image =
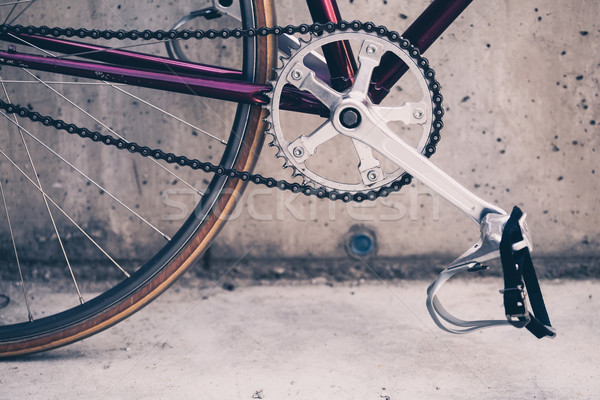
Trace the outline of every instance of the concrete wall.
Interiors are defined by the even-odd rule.
[[[596,0],[569,2],[555,0],[539,3],[508,1],[476,1],[425,54],[440,80],[446,110],[442,140],[432,161],[482,197],[508,210],[516,204],[527,211],[536,255],[594,256],[600,253],[598,178],[600,136],[599,73],[600,6]],[[462,214],[418,182],[378,202],[346,205],[250,186],[234,216],[220,234],[211,250],[210,259],[321,258],[346,259],[345,245],[352,232],[368,231],[376,236],[378,255],[387,259],[425,256],[449,259],[459,254],[478,238],[477,227]],[[74,156],[80,167],[87,169],[170,235],[181,220],[181,203],[191,207],[194,197],[190,190],[152,164],[135,157],[124,157],[106,149],[77,158],[86,142],[73,147],[71,139],[61,135],[58,146]],[[122,259],[139,259],[162,240],[125,213],[90,200],[80,201],[86,190],[95,195],[99,190],[73,178],[61,179],[64,167],[56,165],[40,175],[69,209]],[[119,116],[119,110],[134,101],[101,90],[81,94],[80,102],[96,101],[98,109],[116,118],[106,122],[133,140],[197,156],[209,155],[204,145],[195,144],[194,130],[162,116],[152,121],[146,109]],[[50,25],[77,25],[80,13],[92,11],[95,27],[169,28],[178,17],[166,8],[167,2],[145,1],[136,3],[85,2],[46,9]],[[420,1],[368,0],[339,2],[344,19],[370,20],[401,32],[407,28],[428,2]],[[160,94],[155,101],[183,116],[212,121],[209,130],[225,138],[233,106],[225,103]],[[22,230],[19,236],[31,259],[46,256],[57,244],[49,244],[53,234],[40,203],[34,211],[14,212]],[[294,9],[297,2],[277,0],[279,24],[308,22],[308,12]],[[266,145],[256,171],[280,178],[290,177]],[[95,252],[78,251],[77,231],[62,217],[59,222],[71,235],[68,248],[81,259],[98,257]],[[229,42],[221,42],[214,51],[202,53],[206,61],[240,56]],[[0,229],[3,258],[11,257],[10,242],[5,224]],[[171,1],[183,14],[199,2]],[[20,179],[4,160],[0,164],[9,181]],[[201,182],[207,177],[179,170],[190,183]],[[0,141],[19,147],[19,139],[14,133]],[[42,104],[53,96],[34,91],[32,95]],[[19,192],[8,197],[9,204],[21,203],[24,195]],[[40,149],[36,150],[45,161],[51,158]],[[62,109],[61,118],[75,117]]]
[[[436,164],[482,197],[508,210],[516,204],[526,210],[533,235],[536,254],[554,255],[566,253],[571,255],[596,254],[600,251],[598,176],[600,134],[599,119],[599,51],[595,43],[599,37],[598,19],[600,7],[595,1],[562,2],[550,1],[536,6],[528,2],[506,1],[490,2],[476,1],[426,54],[442,85],[446,111],[442,140],[433,159]],[[417,183],[388,199],[357,205],[347,205],[307,199],[300,195],[283,194],[250,187],[242,217],[227,226],[217,242],[215,253],[230,251],[243,253],[249,249],[251,255],[332,256],[340,255],[347,234],[354,225],[363,225],[377,234],[379,255],[396,256],[439,254],[458,254],[477,238],[477,229],[467,218],[421,184]],[[423,2],[359,1],[340,3],[346,19],[369,19],[399,31],[407,28],[421,10]],[[258,170],[277,175],[280,162],[267,157],[274,152],[266,149]],[[304,17],[285,11],[278,11],[281,22],[299,23]],[[261,203],[258,213],[272,220],[258,222],[249,217],[258,197]]]

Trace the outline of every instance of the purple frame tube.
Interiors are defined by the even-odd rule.
[[[21,53],[0,51],[0,64],[9,65],[93,79],[101,79],[113,82],[145,87],[237,102],[262,105],[269,103],[265,93],[272,88],[267,84],[258,84],[242,81],[242,72],[236,70],[129,51],[50,37],[21,34],[17,35],[0,34],[1,40],[30,46],[103,62],[107,64],[73,61],[58,58],[44,57]],[[285,85],[282,95],[281,104],[282,109],[328,117],[330,112],[321,102],[308,92],[301,91],[291,85]]]
[[[454,21],[466,8],[473,0],[434,0],[402,35],[424,53],[430,46]],[[352,50],[347,42],[340,42],[323,46],[323,53],[327,61],[331,76],[332,86],[338,90],[344,90],[351,85],[357,67],[355,58],[352,54]],[[374,104],[379,104],[387,95],[390,89],[408,70],[408,66],[393,53],[387,53],[382,58],[379,65],[373,72],[369,95]],[[315,22],[338,22],[342,20],[336,0],[306,0],[310,12]]]
[[[200,75],[192,76],[182,74],[178,75],[150,70],[135,69],[113,65],[46,57],[29,54],[0,51],[0,64],[87,78],[144,87],[231,101],[243,103],[260,104],[267,104],[269,100],[265,93],[272,88],[267,84],[257,85],[237,80],[209,77]]]
[[[242,75],[241,71],[214,66],[177,60],[170,58],[141,53],[85,43],[45,36],[39,36],[24,34],[13,35],[5,34],[0,34],[0,39],[4,41],[31,46],[48,51],[52,51],[120,66],[168,72],[172,74],[189,74],[212,77],[241,80]]]
[[[473,0],[435,0],[413,23],[403,34],[402,36],[407,39],[423,53],[432,45],[435,41],[454,21],[466,8]],[[379,104],[387,95],[390,89],[404,74],[409,69],[405,63],[392,53],[387,53],[382,58],[380,64],[374,71],[372,77],[372,81],[369,92],[371,99],[375,104]]]
[[[323,46],[323,54],[326,60],[330,75],[331,86],[338,91],[343,91],[352,85],[356,70],[357,70],[356,59],[353,54],[352,50],[348,41],[339,41],[341,42],[331,43]],[[341,15],[336,0],[306,0],[307,5],[314,22],[324,23],[331,22],[338,22],[342,21]]]
[[[33,45],[40,48],[95,60],[103,63],[68,60],[13,52],[0,52],[0,64],[20,67],[152,88],[237,102],[263,105],[269,101],[265,93],[271,89],[271,85],[243,82],[239,71],[218,67],[172,59],[43,36],[1,34],[0,40]],[[434,0],[430,5],[406,31],[403,35],[424,52],[464,10],[473,0]],[[355,58],[348,43],[338,42],[323,48],[332,79],[332,85],[340,91],[350,86],[357,68]],[[392,87],[409,68],[396,56],[388,52],[382,59],[379,65],[374,71],[369,95],[375,103],[380,103]],[[281,108],[329,117],[329,110],[309,93],[300,91],[288,84],[283,90]],[[335,0],[306,0],[313,19],[318,22],[340,22],[341,16]]]

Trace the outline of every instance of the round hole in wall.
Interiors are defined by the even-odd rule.
[[[365,256],[372,252],[375,246],[374,238],[371,234],[365,233],[357,233],[350,237],[349,250],[354,254],[358,256]]]

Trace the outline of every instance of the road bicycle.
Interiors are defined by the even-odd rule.
[[[139,310],[165,290],[204,253],[249,183],[333,201],[353,202],[372,201],[398,191],[415,177],[461,210],[481,228],[481,239],[444,270],[428,290],[427,307],[436,324],[448,332],[463,333],[487,327],[509,324],[529,329],[536,337],[554,336],[529,253],[531,246],[522,211],[516,207],[510,214],[474,195],[429,161],[441,136],[443,109],[439,82],[423,53],[469,5],[472,0],[434,0],[403,34],[373,23],[343,20],[335,0],[306,0],[312,21],[297,25],[277,26],[274,0],[215,0],[202,9],[179,6],[167,27],[158,20],[137,21],[143,29],[131,29],[131,23],[113,17],[116,29],[95,29],[95,17],[109,11],[97,2],[56,2],[56,15],[65,16],[57,21],[40,11],[41,1],[3,1],[0,38],[5,46],[0,53],[2,95],[0,101],[4,137],[0,141],[2,176],[0,187],[11,252],[3,257],[2,285],[14,304],[23,309],[21,319],[0,321],[0,355],[6,357],[47,350],[74,342],[107,328]],[[456,273],[483,269],[483,262],[500,256],[503,268],[506,320],[465,321],[450,315],[435,296],[441,285]],[[187,218],[160,229],[139,208],[151,167],[161,172],[161,182],[183,183],[201,198]],[[52,271],[35,277],[37,269],[29,266],[34,255],[52,248],[59,256],[47,255],[48,262],[63,261],[74,299],[64,310],[44,303],[38,281],[52,280]],[[266,136],[290,173],[287,181],[251,173]],[[102,259],[86,273],[111,283],[111,287],[91,288],[99,294],[84,300],[78,260],[92,251]],[[216,119],[217,130],[231,129],[227,138],[180,116],[199,106]],[[127,265],[130,254],[110,254],[111,245],[132,243],[132,254],[150,254],[147,259]],[[100,210],[122,235],[104,235],[91,210]],[[336,171],[322,161],[335,153],[359,166]],[[151,240],[127,236],[127,226],[140,223],[156,236]],[[26,237],[51,224],[51,237]],[[73,213],[68,209],[76,199],[86,203]],[[189,183],[201,175],[211,177],[204,182]],[[148,118],[149,113],[159,115],[159,125]],[[210,65],[206,60],[221,59],[221,65]],[[91,19],[83,19],[82,10],[92,12]],[[73,15],[74,25],[65,24],[67,15]],[[160,55],[157,46],[164,46],[167,55]],[[108,273],[95,268],[108,265]]]

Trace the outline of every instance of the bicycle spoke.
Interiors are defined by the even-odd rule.
[[[186,122],[163,110],[158,107],[153,105],[142,99],[137,99],[157,110],[164,113],[189,126],[214,139],[218,140],[222,144],[226,146],[227,142],[205,131]],[[102,51],[113,50],[120,50],[127,49],[149,45],[159,43],[164,43],[171,39],[167,39],[161,40],[122,46],[110,47]],[[200,99],[201,103],[203,103],[205,107],[215,115],[222,121],[221,115],[213,110],[201,97]],[[103,5],[112,12],[115,17],[122,21],[124,26],[128,26],[116,12],[103,1]],[[188,186],[193,189],[197,191],[200,195],[204,195],[201,192],[189,185]],[[129,94],[127,91],[122,90],[124,93]]]
[[[123,207],[134,215],[140,220],[149,226],[167,240],[171,238],[165,234],[145,219],[84,173],[22,127],[15,116],[14,126],[15,124],[21,135],[24,145],[26,146],[22,132],[24,131],[41,145],[82,176],[101,190],[108,194],[112,199],[116,201]],[[111,83],[104,81],[100,83],[74,82],[58,82],[55,84],[103,85],[107,85],[118,91],[135,99],[160,112],[225,145],[227,142],[186,121],[135,95],[123,89],[119,88],[120,84]],[[46,194],[37,176],[37,172],[34,173],[38,182],[37,186],[3,151],[2,153],[42,194],[50,215],[51,215],[49,208],[47,199],[59,209],[112,263],[129,278],[129,274],[115,262],[105,250],[100,246],[69,216]],[[60,97],[74,106],[116,136],[125,140],[126,139],[76,104],[61,93],[49,86],[49,82],[45,82],[27,70],[23,69],[26,72],[35,80],[30,83],[41,83]],[[188,182],[161,164],[156,160],[151,160],[157,165],[199,194],[203,196],[203,192],[196,188]],[[80,300],[83,304],[83,300],[78,285],[67,257],[66,260]],[[19,37],[19,40],[51,57],[58,58],[55,54],[28,43]],[[66,253],[58,232],[56,232],[64,255],[66,258]],[[35,172],[35,167],[27,148],[31,164]],[[139,46],[139,44],[132,46],[122,46],[122,48]],[[153,43],[144,43],[146,46]],[[53,220],[53,225],[57,231],[55,224]],[[8,117],[3,115],[12,123]],[[16,80],[13,82],[20,82]]]
[[[101,81],[101,83],[130,96],[138,100],[164,114],[182,123],[219,142],[224,145],[227,145],[226,141],[182,119],[151,103],[136,96],[125,90],[117,87],[126,85],[116,84],[106,81]],[[29,42],[22,38],[12,34],[8,34],[12,37],[22,42],[27,45],[36,49],[53,58],[62,58]],[[208,109],[218,116],[218,114],[207,105],[204,100],[200,100],[205,106]],[[44,82],[28,71],[27,72],[42,84]],[[185,184],[202,195],[201,192],[194,188],[188,183]],[[116,48],[107,48],[102,50],[105,51],[111,49],[118,49]],[[78,54],[73,54],[72,56]],[[113,133],[117,133],[113,131]]]
[[[2,4],[0,6],[4,6],[11,5],[13,6],[7,15],[3,22],[4,25],[8,19],[12,14],[17,6],[20,4],[20,1],[15,1],[17,2],[14,2]]]
[[[0,190],[7,219],[9,231],[11,238],[12,243],[19,275],[25,303],[27,309],[29,322],[33,322],[33,318],[28,299],[28,295],[24,281],[22,270],[18,253],[15,239],[9,214],[7,203],[5,197],[3,186],[0,179]]]
[[[59,57],[52,53],[35,45],[32,43],[22,38],[11,33],[8,33],[8,37],[9,36],[21,42],[26,45],[35,49],[53,58],[59,58]]]
[[[5,113],[0,113],[13,124],[17,125],[20,129],[42,146],[91,183],[95,185],[100,190],[104,192],[115,201],[160,235],[166,240],[170,242],[171,238],[160,230],[130,207],[124,203],[104,187],[98,183],[63,157],[22,126],[12,121]]]
[[[43,81],[29,71],[23,68],[23,71],[27,72],[31,76],[40,83],[73,106],[107,130],[119,138],[124,140],[128,140],[126,138],[92,115],[77,104],[50,86],[44,81]],[[196,188],[190,183],[154,159],[149,158],[153,163],[180,181],[200,195],[205,195],[202,191]],[[152,107],[153,105],[134,95],[117,87],[113,87],[113,89],[118,90],[130,95],[134,98]],[[165,114],[169,115],[178,120],[179,118],[165,111]],[[162,110],[160,108],[156,107],[158,110]],[[186,121],[181,120],[184,124]]]
[[[36,189],[66,217],[83,235],[96,247],[125,275],[128,279],[131,275],[124,269],[101,247],[76,221],[45,192],[39,187],[36,184],[8,155],[0,148],[0,154],[6,158],[12,166],[29,181],[34,187]],[[4,113],[0,113],[5,117],[8,118]]]
[[[13,7],[3,23],[7,23],[8,18],[10,18],[10,16],[14,11],[15,7],[19,4],[25,3],[29,3],[8,23],[10,24],[14,23],[14,21],[20,17],[30,6],[34,4],[37,0],[31,0],[25,1],[17,1],[15,2],[15,6]]]
[[[88,51],[84,52],[69,54],[68,57],[79,56],[84,56],[88,54],[103,52],[111,50],[120,50],[134,47],[147,46],[153,44],[164,43],[166,40],[160,40],[156,41],[140,43],[131,45],[106,47],[101,50]],[[169,116],[195,129],[211,138],[220,142],[221,144],[225,145],[228,143],[224,140],[219,138],[215,135],[211,134],[200,128],[185,121],[146,101],[142,102]],[[8,35],[26,45],[36,49],[53,58],[62,59],[66,58],[66,56],[59,56],[37,46],[23,38],[10,33]],[[200,102],[211,112],[223,122],[221,115],[212,109],[203,99],[199,97]],[[106,81],[101,81],[105,84],[111,87],[115,88],[114,84]],[[123,93],[130,94],[126,91],[123,91]]]
[[[83,300],[68,257],[65,250],[64,245],[56,224],[55,220],[45,196],[42,196],[51,222],[66,263],[70,272],[76,289],[81,303],[83,304]],[[43,188],[29,149],[24,137],[22,129],[20,127],[17,116],[15,114],[14,120],[25,150],[34,175],[41,190],[43,191]],[[10,98],[1,77],[0,78],[0,82],[8,102],[10,102]]]
[[[184,124],[217,141],[224,145],[227,145],[227,141],[223,140],[212,134],[178,117],[155,105],[121,88],[114,87],[110,82],[103,81],[108,85],[121,92],[128,95],[166,115],[171,117]],[[213,114],[223,122],[221,115],[212,109],[206,102],[202,97],[198,96],[197,97],[207,110],[211,111]],[[192,89],[188,87],[191,92],[195,92]]]
[[[156,41],[158,42],[142,43],[133,45],[123,46],[108,47],[104,49],[70,54],[69,53],[68,57],[79,56],[83,56],[96,53],[103,52],[111,50],[121,50],[136,47],[159,43],[163,43],[165,41]],[[209,133],[202,129],[176,117],[166,112],[160,108],[148,102],[141,100],[146,104],[158,110],[159,111],[171,116],[189,126],[200,131],[202,133],[220,142],[221,144],[225,145],[228,143],[224,140],[219,138],[214,135]],[[215,111],[200,97],[198,97],[199,101],[203,104],[205,108],[211,112],[218,118],[223,121],[221,114]],[[109,82],[104,81],[102,82],[114,88],[114,84]],[[62,59],[67,58],[66,56],[53,56],[53,57]],[[170,71],[176,75],[174,71]],[[193,91],[190,89],[191,93]]]
[[[20,4],[24,4],[29,3],[37,0],[18,0],[9,2],[1,3],[0,2],[0,7],[12,5],[14,9],[14,6]],[[10,13],[12,13],[12,11],[11,11],[8,16],[9,17],[10,17]]]
[[[205,135],[211,138],[220,142],[221,144],[226,145],[227,141],[223,140],[188,122],[161,108],[147,101],[142,98],[131,93],[121,88],[117,87],[112,87],[115,89],[129,96],[170,117],[186,125],[191,128],[199,131]]]
[[[123,27],[126,27],[128,25],[121,17],[118,13],[114,11],[114,9],[107,4],[106,3],[104,0],[102,0],[102,5],[111,12],[112,15],[120,21],[123,25]]]

